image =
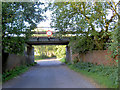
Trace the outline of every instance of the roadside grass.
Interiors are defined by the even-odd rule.
[[[110,75],[105,75],[106,71],[105,73],[106,70],[104,70],[100,72],[99,71],[98,68],[99,70],[100,66],[98,67],[99,66],[95,66],[94,65],[94,69],[97,68],[96,70],[98,70],[98,72],[94,70],[93,69],[93,66],[90,71],[90,67],[88,70],[87,67],[83,69],[80,68],[83,66],[78,67],[80,66],[76,66],[76,64],[67,64],[69,68],[77,72],[81,73],[81,74],[86,76],[87,77],[92,78],[96,83],[102,87],[109,88],[118,88],[118,84],[115,83],[115,80],[113,80],[114,76],[113,73],[109,72],[112,74]],[[102,74],[101,73],[101,72],[105,74],[104,75]],[[104,69],[106,69],[105,67]]]
[[[63,63],[66,63],[66,58],[65,57],[59,60]]]
[[[29,69],[30,66],[33,66],[38,63],[34,62],[33,64],[22,65],[15,68],[9,71],[3,72],[2,77],[2,81],[3,83],[21,74],[25,72]]]

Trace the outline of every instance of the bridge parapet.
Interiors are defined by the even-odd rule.
[[[28,40],[31,41],[70,41],[70,37],[65,37],[61,38],[57,37],[32,37]]]
[[[61,37],[63,38],[55,37],[31,37],[27,43],[33,45],[68,45],[69,41],[70,41],[70,37]]]

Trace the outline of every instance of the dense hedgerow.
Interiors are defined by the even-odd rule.
[[[72,67],[77,68],[81,70],[86,70],[84,71],[95,73],[99,75],[106,76],[111,80],[114,86],[117,86],[118,84],[118,67],[116,66],[111,66],[97,65],[94,64],[89,62],[79,62],[72,65],[74,66]]]

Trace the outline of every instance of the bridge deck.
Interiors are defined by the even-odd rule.
[[[28,42],[27,43],[27,44],[32,45],[68,45],[70,40],[70,37],[64,37],[60,38],[56,37],[34,37],[30,38]]]

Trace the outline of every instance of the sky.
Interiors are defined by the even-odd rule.
[[[48,16],[47,17],[46,21],[43,21],[38,24],[37,27],[50,27],[51,17],[52,11],[47,11],[44,15]],[[44,28],[47,29],[53,30],[55,29],[48,28]]]
[[[44,15],[46,15],[48,17],[46,21],[43,21],[38,24],[37,27],[50,27],[50,22],[51,22],[51,19],[52,17],[51,17],[52,11],[50,11],[50,10],[46,11],[46,13]],[[109,15],[107,16],[107,19],[110,19],[112,15],[112,11],[109,12]],[[43,28],[47,30],[51,30],[51,31],[54,31],[54,29],[51,28]],[[47,2],[47,0],[42,0],[44,2],[46,1]],[[115,1],[118,2],[118,0]],[[41,0],[40,0],[41,1]]]
[[[50,27],[51,17],[52,11],[48,10],[42,15],[48,16],[46,17],[48,18],[44,21],[40,22],[37,26],[38,27]],[[45,6],[47,6],[49,2],[53,2],[55,0],[40,0],[40,2],[47,3]],[[54,31],[54,29],[52,28],[44,28],[45,30],[49,30]],[[44,8],[44,6],[40,6],[43,8]]]

